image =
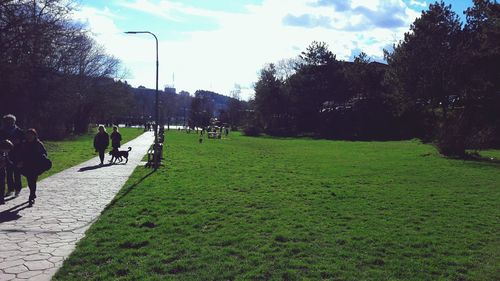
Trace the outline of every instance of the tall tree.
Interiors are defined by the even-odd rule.
[[[277,134],[282,134],[287,127],[286,125],[290,118],[287,108],[288,106],[288,102],[283,90],[283,82],[277,77],[277,73],[274,64],[270,64],[261,70],[258,81],[255,85],[255,109],[261,122],[268,133]]]
[[[456,94],[457,90],[456,72],[457,48],[461,33],[461,24],[459,18],[449,5],[445,5],[443,0],[430,5],[428,10],[422,12],[421,16],[415,20],[401,42],[395,46],[393,53],[386,53],[386,58],[391,68],[392,82],[396,84],[400,93],[409,98],[412,103],[418,100],[435,108],[440,107],[442,111],[442,115],[446,116],[449,104],[449,96]]]
[[[210,120],[213,116],[214,110],[214,104],[212,99],[210,99],[208,95],[205,95],[206,91],[200,90],[195,92],[195,96],[192,100],[189,112],[189,126],[193,128],[196,127],[206,127],[210,125]]]
[[[338,98],[338,93],[337,89],[341,67],[334,54],[328,48],[327,43],[314,41],[299,57],[301,61],[298,65],[296,72],[288,78],[285,84],[287,94],[291,103],[291,113],[296,129],[301,132],[316,132],[321,122],[320,112],[323,102]]]
[[[15,113],[18,117],[19,123],[40,129],[42,136],[58,138],[63,136],[73,129],[76,133],[85,132],[91,119],[96,116],[95,110],[106,101],[111,103],[107,110],[115,108],[114,104],[120,104],[127,97],[119,98],[111,101],[104,95],[110,95],[108,82],[102,83],[107,78],[115,77],[119,63],[117,59],[106,54],[103,48],[98,46],[90,37],[83,27],[71,20],[73,1],[61,0],[10,0],[0,2],[0,82],[1,94],[0,113]],[[113,89],[120,89],[119,85]]]
[[[500,13],[500,4],[495,1],[483,0],[474,0],[474,5],[465,11],[467,20],[464,30],[464,39],[461,46],[462,70],[460,78],[462,90],[462,104],[464,108],[462,118],[467,120],[468,125],[467,132],[471,140],[469,144],[470,148],[480,148],[493,142],[500,147],[500,67]]]
[[[231,125],[232,130],[236,130],[239,126],[241,126],[243,110],[243,105],[241,99],[240,101],[241,90],[241,86],[237,83],[234,88],[231,92],[231,99],[229,102],[227,110],[228,123],[230,127]]]

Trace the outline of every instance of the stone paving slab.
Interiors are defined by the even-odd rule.
[[[44,179],[37,184],[37,198],[33,207],[29,208],[27,202],[29,191],[26,187],[17,198],[8,198],[6,204],[0,206],[0,280],[50,280],[75,247],[76,243],[84,236],[85,232],[97,218],[105,207],[122,187],[137,165],[142,164],[141,160],[154,140],[153,132],[147,132],[137,138],[123,145],[122,150],[131,147],[128,164],[105,165],[101,167],[97,165],[100,161],[97,157]],[[105,163],[109,160],[110,156],[106,155]]]

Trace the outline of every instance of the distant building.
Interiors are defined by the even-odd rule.
[[[132,88],[132,92],[134,97],[134,108],[132,113],[138,121],[138,123],[151,121],[154,117],[155,113],[155,98],[156,90],[147,88],[143,86],[140,86],[136,88]],[[161,95],[162,91],[159,91],[160,96]]]
[[[176,94],[176,88],[174,87],[170,87],[168,86],[164,88],[164,92],[167,94]]]

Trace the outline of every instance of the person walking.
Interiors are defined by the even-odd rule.
[[[26,140],[21,148],[20,157],[17,165],[20,170],[27,180],[30,192],[29,199],[29,205],[30,207],[35,203],[37,183],[38,176],[46,170],[50,169],[51,165],[50,161],[47,157],[47,152],[43,144],[39,139],[36,130],[31,128],[26,131]],[[50,163],[47,168],[47,161]]]
[[[0,142],[0,205],[6,204],[5,203],[4,199],[5,195],[5,188],[6,170],[8,164],[12,165],[12,164],[9,159],[9,152],[13,149],[14,145],[8,140],[3,140],[1,141]]]
[[[8,155],[15,155],[19,150],[21,145],[24,140],[24,133],[16,124],[16,118],[13,114],[9,114],[2,117],[2,127],[0,131],[0,141],[9,140],[14,146],[11,153]],[[17,198],[22,188],[21,177],[20,171],[10,161],[5,168],[6,170],[6,178],[8,190],[7,192],[7,196],[11,196],[14,191]]]
[[[98,132],[94,138],[94,147],[95,149],[99,154],[100,161],[100,165],[104,165],[104,161],[105,151],[109,145],[109,136],[107,132],[105,131],[105,127],[101,124],[98,129]]]
[[[111,143],[113,150],[118,150],[118,149],[121,145],[120,143],[122,139],[122,138],[121,134],[120,134],[117,126],[113,126],[113,131],[110,136],[111,142]]]

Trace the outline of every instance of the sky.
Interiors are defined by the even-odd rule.
[[[118,78],[125,80],[134,87],[142,86],[155,89],[156,59],[154,38],[148,34],[125,34],[124,31],[150,31],[159,38],[159,89],[171,84],[179,91],[184,90],[193,94],[197,90],[208,90],[229,96],[237,88],[241,89],[241,98],[247,100],[254,95],[253,85],[257,81],[259,72],[267,63],[275,63],[283,59],[295,58],[314,41],[325,42],[339,60],[350,60],[363,50],[372,60],[383,61],[383,49],[391,49],[392,45],[402,39],[412,23],[432,1],[426,0],[105,0],[80,0],[73,17],[87,26],[95,40],[105,48],[107,53],[120,59],[123,68]],[[448,0],[444,2],[452,5],[452,9],[464,20],[463,11],[472,4],[472,0]]]

